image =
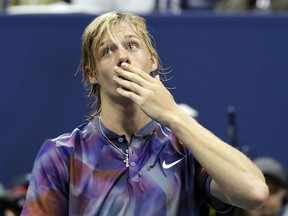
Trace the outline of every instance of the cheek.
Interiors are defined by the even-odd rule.
[[[142,53],[138,55],[137,54],[137,59],[135,63],[136,64],[142,63],[140,64],[142,65],[134,65],[139,67],[141,68],[148,73],[149,73],[154,70],[155,70],[153,66],[153,62],[151,60],[150,56],[145,53],[146,54]],[[132,64],[133,66],[133,61]]]
[[[110,62],[106,61],[101,61],[97,68],[98,68],[98,76],[99,78],[106,79],[110,77],[111,78],[114,74],[114,64],[113,64],[109,61]]]

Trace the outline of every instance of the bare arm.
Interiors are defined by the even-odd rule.
[[[250,210],[260,207],[265,201],[268,195],[268,190],[263,176],[261,172],[246,156],[236,149],[222,141],[212,133],[206,129],[193,119],[180,112],[176,115],[174,120],[169,120],[168,126],[177,136],[190,150],[203,167],[213,179],[211,183],[211,191],[214,196],[228,203]]]
[[[268,189],[261,171],[242,153],[228,144],[224,142],[185,113],[178,107],[169,91],[163,85],[159,79],[159,77],[153,78],[146,73],[130,65],[124,66],[123,64],[123,68],[115,71],[120,77],[114,77],[115,81],[122,87],[116,90],[123,96],[129,98],[135,102],[148,116],[171,129],[182,143],[192,152],[194,156],[213,179],[211,183],[211,191],[213,195],[222,200],[231,204],[250,210],[256,209],[263,205],[268,196]]]

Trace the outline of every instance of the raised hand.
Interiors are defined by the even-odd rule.
[[[132,100],[134,102],[151,118],[161,123],[162,124],[167,125],[168,118],[176,114],[179,110],[175,101],[173,97],[169,91],[165,87],[160,80],[159,75],[152,77],[147,73],[131,65],[126,63],[122,63],[120,67],[115,67],[114,70],[116,74],[113,78],[120,87],[117,88],[117,92],[121,95]]]

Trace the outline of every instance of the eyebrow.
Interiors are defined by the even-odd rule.
[[[129,38],[127,39],[134,38],[135,38],[139,40],[141,39],[136,35],[129,35],[125,36],[125,39]]]
[[[125,41],[126,40],[129,39],[134,38],[141,41],[141,39],[136,35],[128,35],[124,36]],[[103,40],[100,45],[99,48],[100,49],[105,45],[111,43],[109,42],[113,40],[110,39],[105,39],[107,40]]]

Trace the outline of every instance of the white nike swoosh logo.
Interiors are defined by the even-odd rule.
[[[165,160],[164,160],[162,165],[164,169],[168,169],[172,167],[181,161],[183,158],[180,159],[172,163],[168,164],[166,164]]]

